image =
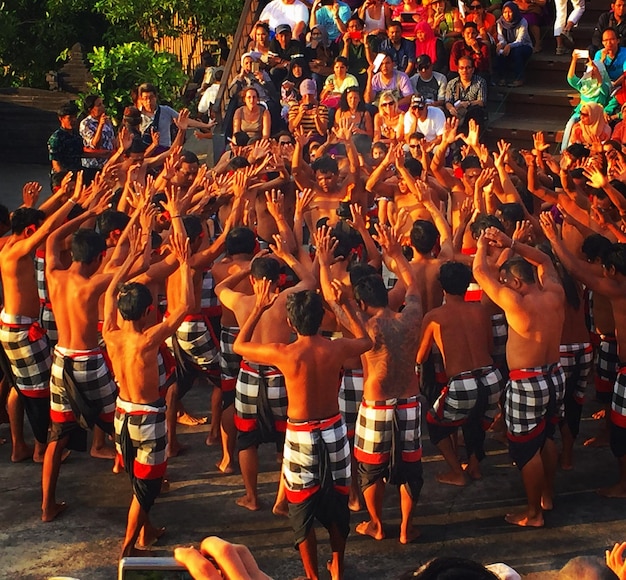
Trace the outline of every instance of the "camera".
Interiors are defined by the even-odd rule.
[[[350,202],[341,201],[336,211],[337,216],[341,219],[352,219],[352,213],[350,207]]]
[[[120,560],[118,568],[118,580],[194,580],[186,568],[172,557],[131,557]]]

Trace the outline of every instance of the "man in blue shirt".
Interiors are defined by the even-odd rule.
[[[378,51],[387,54],[391,57],[394,62],[396,69],[405,73],[410,77],[415,71],[415,45],[413,41],[406,39],[402,37],[402,27],[401,23],[397,21],[392,21],[387,28],[387,34],[388,38],[382,41]]]

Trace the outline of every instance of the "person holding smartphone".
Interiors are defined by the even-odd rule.
[[[316,26],[320,26],[324,27],[331,42],[335,42],[347,30],[346,26],[351,14],[351,9],[346,3],[339,0],[314,0],[311,10],[309,26],[312,30]]]

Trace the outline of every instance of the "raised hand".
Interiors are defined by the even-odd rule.
[[[497,228],[493,227],[490,227],[484,230],[484,235],[487,241],[493,246],[501,248],[510,248],[513,244],[513,240],[503,232]]]
[[[400,242],[395,230],[387,226],[379,224],[375,224],[375,227],[377,234],[375,238],[385,253],[389,256],[397,255],[402,253]]]
[[[25,183],[22,191],[23,197],[23,206],[29,208],[34,208],[37,204],[40,194],[42,190],[42,186],[38,182],[33,181]]]
[[[335,260],[334,253],[338,245],[338,240],[332,237],[330,228],[326,226],[322,226],[313,234],[314,241],[316,248],[316,252],[320,265],[325,266],[330,266]]]
[[[284,196],[280,190],[272,189],[271,192],[265,191],[266,205],[268,211],[277,223],[284,218]]]
[[[605,188],[608,184],[608,179],[604,173],[596,166],[591,164],[583,169],[583,173],[587,179],[590,186],[594,188],[601,189]]]
[[[256,297],[255,309],[256,308],[262,311],[270,307],[275,302],[279,295],[271,291],[272,282],[264,278],[260,280],[254,280],[253,285]]]
[[[555,241],[559,239],[559,234],[558,230],[557,225],[552,215],[549,211],[541,213],[539,217],[540,224],[543,232],[546,238],[551,242]]]
[[[515,229],[512,236],[512,240],[522,243],[527,243],[532,237],[532,223],[528,220],[522,220],[518,222],[517,221]]]
[[[169,243],[172,253],[181,265],[188,263],[191,255],[189,240],[189,238],[182,234],[173,233],[169,239]]]
[[[301,191],[297,192],[295,206],[295,215],[300,217],[304,214],[316,208],[309,207],[315,197],[315,193],[313,189],[309,188],[306,188]]]

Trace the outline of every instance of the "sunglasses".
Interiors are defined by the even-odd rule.
[[[588,117],[589,115],[589,113],[585,112],[580,112],[579,115],[581,117]]]
[[[279,141],[279,145],[284,146],[292,145],[291,144],[291,142],[289,141]]]
[[[477,10],[479,10],[483,7],[480,5],[473,5],[469,6],[469,9],[474,11]]]
[[[393,102],[383,102],[385,103],[381,103],[380,106],[384,107],[393,105],[395,103]]]

